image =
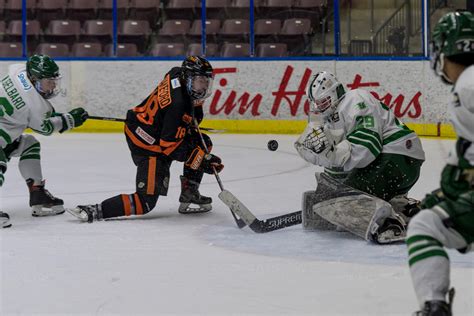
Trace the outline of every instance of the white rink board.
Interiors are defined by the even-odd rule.
[[[206,118],[210,119],[255,120],[267,119],[278,120],[304,120],[306,116],[304,89],[311,75],[318,71],[326,70],[334,72],[343,83],[353,88],[355,83],[360,82],[356,86],[374,92],[389,105],[404,122],[423,123],[444,123],[448,122],[445,109],[450,97],[450,87],[444,85],[433,73],[427,61],[213,61],[212,63],[217,72],[214,83],[214,93],[205,103]],[[63,76],[63,85],[62,94],[52,101],[58,111],[68,110],[75,107],[82,106],[95,115],[122,117],[128,109],[140,103],[156,86],[167,71],[172,67],[180,65],[180,61],[73,61],[71,62],[58,62]],[[5,73],[8,65],[13,62],[0,62],[0,72]]]

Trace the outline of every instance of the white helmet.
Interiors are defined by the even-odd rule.
[[[313,108],[313,112],[317,114],[321,114],[325,116],[331,115],[335,110],[340,101],[345,96],[345,90],[343,86],[332,73],[322,71],[313,76],[307,88],[307,96],[310,101]]]

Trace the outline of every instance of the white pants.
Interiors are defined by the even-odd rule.
[[[40,158],[40,143],[33,135],[25,134],[20,137],[20,142],[17,148],[10,155],[10,157],[20,157],[19,165],[19,169],[22,176],[25,180],[29,179],[33,179],[35,185],[39,185],[43,179]]]
[[[444,247],[448,248],[461,249],[468,246],[464,238],[452,228],[448,228],[443,224],[442,219],[448,217],[447,213],[439,207],[435,206],[433,210],[423,210],[418,214],[412,218],[408,226],[407,239],[409,254],[411,276],[417,297],[421,307],[423,306],[426,301],[435,300],[445,301],[450,284],[450,270],[449,259]]]

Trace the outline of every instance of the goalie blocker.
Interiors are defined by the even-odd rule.
[[[341,228],[350,232],[368,241],[373,241],[380,244],[386,244],[404,241],[406,234],[406,223],[399,215],[395,213],[390,203],[361,191],[352,188],[335,180],[325,173],[316,173],[317,187],[316,191],[308,191],[303,194],[302,209],[302,220],[304,229],[311,230],[334,230],[337,228]]]

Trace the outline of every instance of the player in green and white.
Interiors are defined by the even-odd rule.
[[[3,184],[5,173],[7,169],[7,162],[13,157],[19,157],[19,167],[22,177],[26,180],[30,193],[30,204],[33,216],[44,216],[64,213],[63,201],[53,196],[45,189],[40,162],[40,143],[33,135],[23,134],[25,129],[29,128],[43,135],[50,135],[54,132],[64,132],[80,125],[87,119],[87,112],[81,108],[74,109],[68,113],[56,113],[52,105],[48,100],[57,95],[60,90],[60,78],[59,67],[51,58],[45,55],[32,55],[25,64],[14,64],[9,66],[8,73],[0,78],[0,188]],[[9,217],[7,213],[0,211],[0,227],[10,227]]]
[[[449,291],[450,281],[450,274],[449,258],[444,247],[459,250],[462,254],[472,250],[474,239],[474,149],[474,136],[474,15],[467,11],[448,13],[442,17],[434,28],[430,45],[430,54],[431,64],[436,74],[446,83],[453,86],[453,99],[448,108],[451,121],[457,134],[458,139],[447,160],[447,164],[441,174],[441,188],[427,195],[421,204],[425,209],[418,213],[411,221],[408,228],[407,240],[410,270],[414,287],[422,310],[415,315],[437,315],[441,316],[452,315],[451,304],[454,291]]]
[[[412,214],[416,204],[405,196],[418,179],[420,174],[420,169],[425,157],[420,140],[416,134],[397,119],[390,109],[367,91],[360,89],[346,91],[343,86],[332,73],[324,71],[316,74],[312,79],[307,89],[307,95],[313,108],[311,119],[306,129],[294,145],[302,158],[313,164],[325,167],[325,172],[338,177],[334,170],[339,170],[346,175],[342,182],[346,185],[386,201],[393,205],[397,216],[393,220],[387,221],[374,233],[373,240],[380,243],[386,243],[404,240],[406,221]]]

